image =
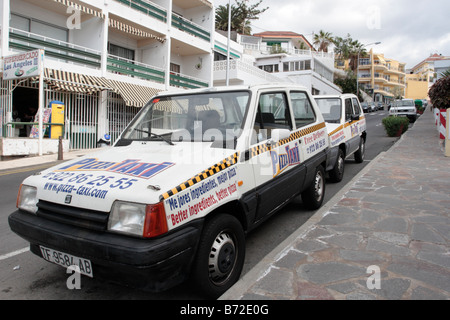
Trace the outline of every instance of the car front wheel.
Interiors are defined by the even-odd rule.
[[[243,267],[245,256],[245,235],[241,224],[235,217],[228,214],[220,214],[215,216],[206,223],[199,245],[197,256],[194,263],[192,275],[193,284],[198,287],[203,294],[210,298],[217,298],[229,289],[239,278]]]

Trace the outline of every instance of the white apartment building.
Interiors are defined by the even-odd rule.
[[[334,65],[334,53],[316,52],[306,39],[301,35],[291,32],[265,32],[254,36],[242,36],[238,37],[238,42],[242,47],[244,59],[232,62],[232,69],[230,83],[244,84],[257,83],[258,79],[264,79],[271,82],[284,82],[300,84],[306,87],[313,95],[339,94],[343,91],[333,83],[335,70]],[[218,79],[215,74],[214,82],[219,84],[223,82],[223,75]],[[261,73],[261,76],[252,66],[258,68]],[[215,67],[217,67],[218,62],[215,62]]]
[[[44,105],[48,106],[51,101],[61,101],[64,105],[64,147],[72,149],[95,148],[98,140],[105,134],[110,134],[112,143],[128,123],[145,103],[157,92],[185,88],[198,88],[212,86],[214,50],[224,50],[220,46],[215,49],[214,36],[214,9],[212,1],[203,0],[6,0],[0,0],[0,58],[37,49],[45,49],[44,68]],[[39,78],[5,80],[0,77],[0,108],[1,156],[36,154],[36,139],[29,138],[23,115],[31,108],[35,113],[39,105],[38,93]],[[46,138],[43,153],[55,152],[55,139]]]

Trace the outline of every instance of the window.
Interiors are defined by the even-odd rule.
[[[290,94],[292,105],[296,126],[298,128],[302,127],[311,123],[315,122],[316,118],[313,108],[310,101],[307,96],[305,92],[293,92]]]
[[[112,55],[130,60],[135,60],[135,52],[134,50],[122,47],[109,43],[108,44],[108,53]]]
[[[346,121],[350,120],[353,113],[353,111],[352,102],[350,98],[346,99],[345,100],[345,111]]]
[[[277,64],[272,64],[274,65],[269,65],[259,66],[259,68],[269,73],[275,73],[279,72],[279,65]]]
[[[316,101],[319,108],[323,116],[325,121],[329,123],[340,123],[341,115],[342,104],[340,98],[316,98]]]
[[[292,123],[285,93],[265,93],[260,95],[259,104],[259,108],[256,117],[254,128],[258,135],[257,140],[259,142],[271,138],[271,129],[288,129],[292,130]]]
[[[11,13],[11,19],[10,24],[12,28],[19,29],[27,32],[34,33],[39,35],[66,42],[68,41],[68,30],[64,28],[41,21],[34,19]]]
[[[170,72],[173,73],[180,74],[181,70],[181,69],[180,65],[174,64],[175,63],[170,63]]]
[[[293,71],[297,71],[310,70],[311,68],[311,60],[304,60],[302,61],[298,61],[284,62],[283,65],[283,70],[284,72]]]
[[[359,101],[355,98],[352,98],[354,109],[354,114],[356,115],[360,115],[361,112],[360,111]]]

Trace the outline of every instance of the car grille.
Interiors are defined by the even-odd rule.
[[[53,221],[66,224],[99,231],[106,230],[109,216],[109,212],[103,212],[72,207],[65,205],[61,205],[50,202],[40,200],[37,205],[38,209],[37,216]]]

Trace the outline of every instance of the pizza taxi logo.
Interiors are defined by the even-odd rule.
[[[280,154],[274,151],[271,151],[271,155],[273,172],[273,176],[276,176],[286,169],[288,167],[300,163],[300,159],[299,148],[297,143],[295,143],[295,147],[291,149],[288,145],[285,148],[286,153]]]
[[[64,172],[89,171],[104,171],[128,175],[141,178],[148,179],[176,164],[171,162],[153,163],[145,163],[135,159],[128,159],[120,162],[100,161],[95,158],[87,158],[58,169],[57,171]]]

